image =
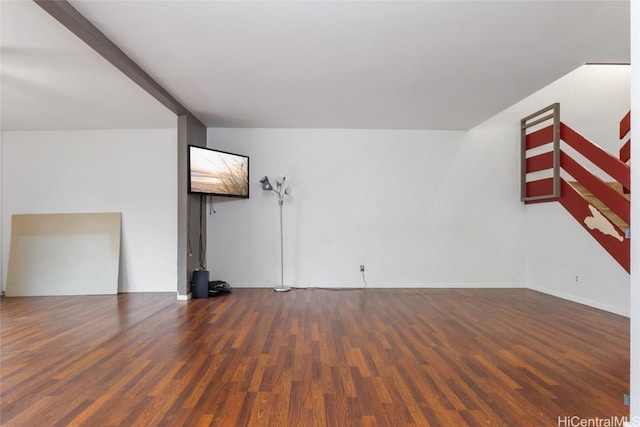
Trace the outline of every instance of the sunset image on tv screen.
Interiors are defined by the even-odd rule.
[[[248,175],[248,157],[204,149],[196,147],[190,147],[191,192],[242,197],[248,197],[248,186],[249,182]]]

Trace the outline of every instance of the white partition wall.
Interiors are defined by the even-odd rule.
[[[12,214],[122,212],[122,231],[119,292],[176,291],[177,275],[177,236],[176,129],[157,129],[152,130],[31,131],[4,131],[2,137],[3,150],[2,161],[2,200],[3,290],[6,282]]]
[[[630,413],[633,427],[640,425],[640,225],[640,200],[638,196],[640,187],[640,2],[631,0],[631,59],[632,65],[631,86],[632,136],[632,151],[631,155],[632,193],[631,219],[632,227],[631,252],[631,355],[631,373],[630,377],[631,389],[631,408]]]

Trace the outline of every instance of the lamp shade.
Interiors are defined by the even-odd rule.
[[[262,189],[266,191],[270,190],[274,189],[273,188],[267,176],[265,176],[259,181],[262,185]]]

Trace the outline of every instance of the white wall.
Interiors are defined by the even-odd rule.
[[[285,203],[285,284],[301,286],[357,286],[363,283],[357,267],[365,263],[369,286],[526,286],[623,315],[629,315],[629,276],[558,204],[523,206],[519,201],[519,119],[553,102],[560,102],[563,121],[612,152],[619,150],[618,122],[629,108],[629,66],[585,66],[468,132],[361,130],[208,129],[208,146],[251,156],[251,200],[214,200],[214,206],[218,213],[210,217],[208,264],[214,278],[224,279],[236,286],[271,286],[279,282],[278,210],[275,195],[261,191],[257,180],[263,175],[286,174],[294,195]]]
[[[561,102],[561,118],[563,122],[616,156],[621,145],[619,138],[619,122],[629,110],[630,102],[630,66],[618,65],[584,65],[507,109],[497,117],[518,117],[518,123],[521,118],[555,102]]]
[[[629,301],[629,275],[558,203],[527,205],[527,244],[526,255],[528,259],[527,282],[529,287],[544,292],[627,316],[630,312]],[[630,66],[599,66],[582,67],[513,106],[493,119],[495,121],[510,122],[517,125],[519,119],[554,102],[561,102],[561,120],[616,156],[621,145],[619,138],[619,122],[630,107]]]
[[[479,129],[469,133],[439,131],[270,129],[208,129],[208,146],[251,156],[251,198],[247,200],[214,200],[215,214],[208,219],[208,265],[212,277],[226,280],[235,286],[273,286],[280,281],[278,204],[275,194],[261,191],[258,181],[263,175],[286,175],[293,192],[284,207],[285,243],[285,284],[297,286],[362,286],[359,264],[365,264],[368,285],[373,287],[476,286],[480,287],[521,286],[524,282],[524,211],[519,201],[517,145],[493,137],[505,129]]]
[[[3,206],[3,196],[4,192],[3,181],[3,163],[2,158],[3,160],[2,152],[3,154],[3,138],[4,132],[0,131],[0,289],[3,295],[5,288],[5,280],[4,257],[4,232],[2,224],[3,224],[5,216]]]
[[[11,215],[15,213],[118,212],[122,212],[122,241],[119,292],[175,291],[177,280],[177,202],[175,146],[177,137],[175,129],[155,130],[32,131],[2,131],[2,263],[3,267],[2,288],[5,288],[11,229]]]
[[[631,101],[632,111],[632,138],[635,142],[632,146],[632,164],[636,166],[632,167],[632,189],[634,196],[632,200],[631,220],[632,224],[640,224],[640,198],[635,195],[640,187],[640,143],[640,102],[640,68],[636,65],[640,64],[640,2],[632,1],[630,6],[631,10],[631,60],[632,64],[631,89],[632,97]],[[631,242],[631,306],[631,350],[630,354],[631,366],[631,373],[630,377],[632,397],[631,402],[630,414],[635,426],[640,425],[640,242],[638,229],[634,229]]]
[[[629,275],[587,232],[559,203],[544,203],[528,206],[527,243],[527,253],[529,264],[527,280],[529,287],[553,295],[625,316],[630,316],[629,297]]]

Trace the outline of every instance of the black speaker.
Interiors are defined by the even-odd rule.
[[[209,271],[205,270],[195,270],[192,274],[191,292],[194,299],[201,298],[208,298]]]

